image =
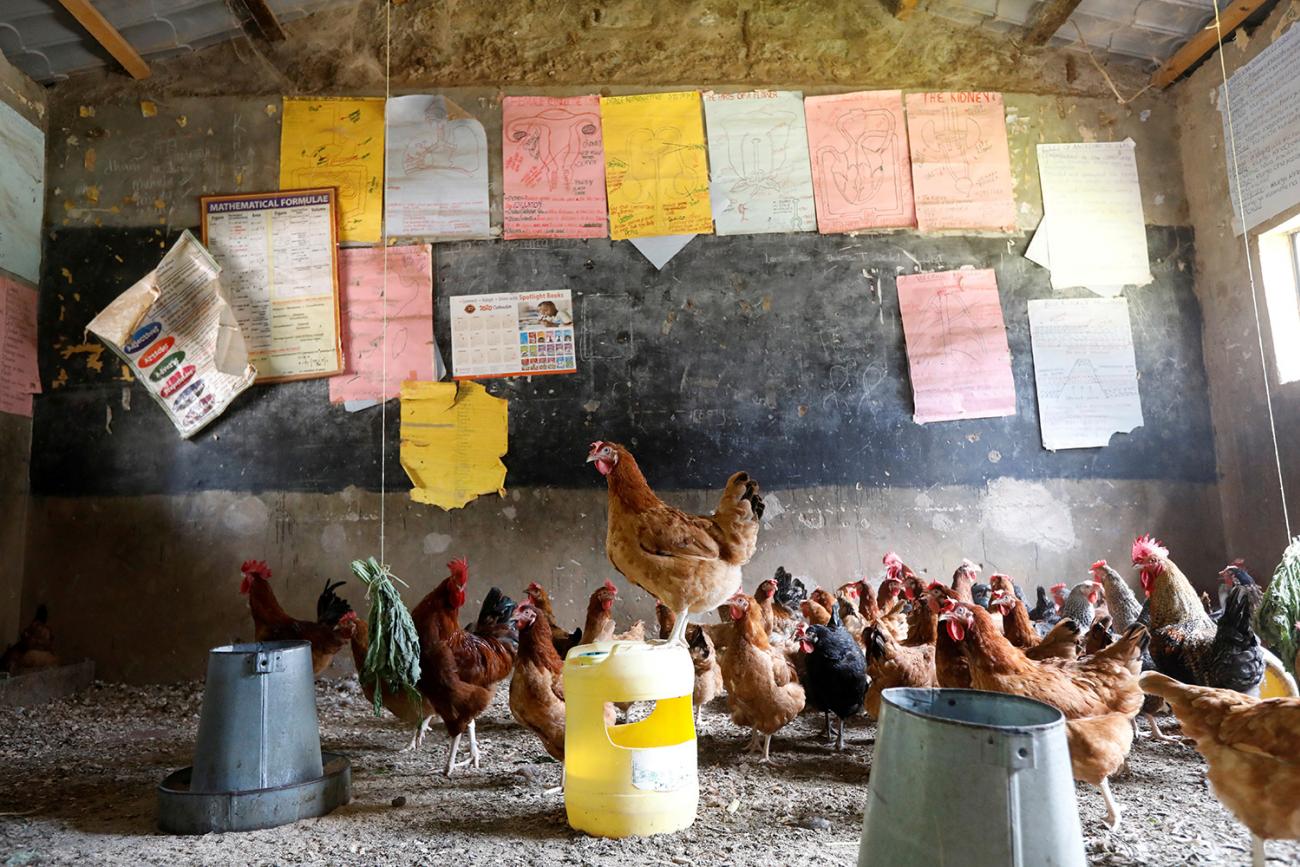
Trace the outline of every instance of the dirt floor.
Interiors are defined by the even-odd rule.
[[[443,778],[446,744],[439,726],[418,753],[398,752],[409,737],[391,718],[375,719],[352,677],[317,685],[323,747],[352,757],[353,801],[329,816],[267,831],[188,838],[160,835],[155,828],[155,785],[171,770],[188,764],[201,702],[201,683],[136,688],[100,682],[80,696],[35,709],[0,709],[0,865],[55,864],[133,865],[340,864],[382,865],[432,863],[521,865],[710,864],[855,864],[875,729],[865,718],[849,726],[847,751],[838,755],[820,741],[821,716],[805,715],[774,738],[772,766],[741,754],[744,738],[718,704],[706,710],[700,752],[700,818],[690,830],[670,837],[614,841],[590,838],[567,828],[561,796],[543,793],[559,783],[560,766],[544,758],[534,739],[510,719],[503,690],[479,723],[484,767]],[[1130,772],[1114,780],[1113,789],[1127,809],[1121,829],[1112,834],[1101,821],[1104,810],[1096,790],[1080,785],[1078,794],[1089,860],[1100,865],[1248,864],[1249,836],[1208,792],[1202,758],[1190,747],[1141,742],[1133,749]],[[1270,864],[1300,863],[1300,844],[1270,842]],[[954,799],[961,798],[960,780],[954,780]]]

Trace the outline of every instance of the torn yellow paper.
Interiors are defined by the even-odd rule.
[[[280,155],[280,189],[285,190],[325,187],[337,187],[339,241],[374,243],[381,235],[384,153],[384,100],[379,98],[340,99],[336,98],[295,99],[284,99]]]
[[[413,483],[411,496],[414,501],[436,505],[448,510],[462,507],[479,495],[494,492],[504,496],[506,468],[500,459],[506,454],[508,433],[508,401],[490,395],[482,385],[472,381],[444,382],[406,381],[401,387],[401,463]]]
[[[694,91],[601,97],[601,113],[611,238],[615,240],[667,235],[709,233],[713,231],[705,137],[700,93]]]

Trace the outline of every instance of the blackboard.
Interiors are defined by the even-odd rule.
[[[1145,426],[1105,448],[1049,453],[1040,444],[1027,315],[1028,300],[1052,296],[1046,271],[1021,257],[1027,238],[893,235],[850,236],[809,234],[697,238],[659,273],[626,241],[470,242],[435,246],[436,335],[449,362],[448,298],[464,294],[553,288],[573,290],[579,341],[579,374],[488,381],[488,389],[510,400],[509,485],[597,486],[583,460],[594,439],[620,440],[634,451],[655,487],[716,488],[735,469],[746,468],[768,488],[833,484],[881,487],[982,483],[994,477],[1214,480],[1215,464],[1189,229],[1149,228],[1154,284],[1129,293]],[[57,287],[62,267],[76,273],[80,299],[44,290],[41,313],[43,393],[36,400],[32,492],[42,495],[137,495],[215,489],[331,492],[350,486],[379,489],[380,409],[353,413],[329,404],[325,380],[253,387],[208,429],[188,443],[180,440],[140,387],[133,388],[131,410],[124,412],[117,365],[105,354],[103,371],[84,370],[55,349],[81,343],[84,322],[155,264],[167,239],[148,229],[64,229],[47,243],[45,287]],[[968,266],[996,268],[1014,367],[1018,414],[1010,418],[918,426],[911,419],[911,393],[894,281],[898,273]],[[389,404],[389,485],[408,486],[398,462],[399,417],[395,401]],[[67,368],[66,385],[48,387]]]

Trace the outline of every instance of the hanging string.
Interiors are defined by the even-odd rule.
[[[382,322],[381,341],[382,345],[381,388],[381,476],[379,514],[379,562],[387,569],[387,561],[385,557],[386,530],[386,475],[388,379],[388,348],[387,344],[388,316],[387,292],[388,286],[388,226],[385,212],[382,221],[381,241],[383,252],[383,284],[381,296]],[[385,7],[385,90],[384,113],[384,146],[386,151],[388,138],[388,117],[387,110],[391,92],[391,0],[383,0]],[[384,203],[387,203],[385,190]]]
[[[1247,228],[1232,112],[1230,90],[1224,52],[1223,33],[1218,0],[1214,0],[1214,17],[1218,46],[1218,56],[1223,82],[1223,96],[1225,104],[1227,136],[1237,197],[1235,202],[1242,230],[1241,234],[1249,277],[1250,291],[1255,322],[1260,364],[1263,381],[1283,518],[1286,531],[1286,544],[1290,544],[1292,535],[1271,387],[1265,352],[1249,232]]]

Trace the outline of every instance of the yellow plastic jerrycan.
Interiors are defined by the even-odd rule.
[[[566,718],[565,745],[565,805],[571,827],[598,836],[614,838],[669,833],[689,827],[696,818],[698,802],[697,751],[692,704],[694,673],[688,650],[682,645],[620,641],[582,645],[569,650],[564,667]],[[604,713],[606,702],[655,701],[652,713],[640,722],[606,727]]]

